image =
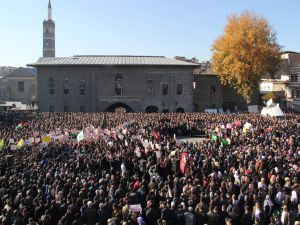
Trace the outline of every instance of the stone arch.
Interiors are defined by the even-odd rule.
[[[176,109],[176,113],[184,113],[185,112],[183,108],[181,107],[180,107]]]
[[[130,112],[134,112],[134,110],[129,106],[123,103],[114,103],[107,107],[105,111],[108,112],[116,112],[117,109],[121,108],[125,109],[126,113]]]
[[[153,105],[149,105],[151,106],[147,106],[145,110],[146,113],[157,113],[158,111],[158,107]]]

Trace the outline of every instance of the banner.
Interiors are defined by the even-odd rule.
[[[135,204],[137,205],[130,205],[130,211],[133,212],[142,212],[142,208],[140,204]]]
[[[49,136],[43,136],[42,139],[42,143],[50,143],[51,141],[51,137]]]
[[[21,139],[16,146],[18,150],[19,149],[22,148],[25,144],[24,140],[22,139]]]
[[[84,139],[84,135],[83,130],[78,134],[77,139],[78,143],[79,142]]]
[[[183,175],[185,174],[185,171],[188,160],[188,154],[186,153],[182,153],[180,157],[180,170]]]
[[[4,146],[4,140],[2,138],[0,141],[0,150],[2,150]]]

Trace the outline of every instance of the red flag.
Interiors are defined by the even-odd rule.
[[[188,154],[186,153],[182,153],[180,157],[180,170],[182,174],[185,174],[186,167],[188,160]]]
[[[160,140],[160,136],[158,132],[153,130],[151,133],[151,135],[155,137],[158,141]]]

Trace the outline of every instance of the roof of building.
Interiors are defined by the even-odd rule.
[[[291,51],[285,51],[281,52],[281,54],[300,54],[299,52]]]
[[[141,65],[156,66],[199,66],[198,64],[167,58],[163,56],[140,56],[118,55],[76,55],[72,57],[45,57],[39,58],[37,62],[27,65],[32,67],[41,66],[49,66],[56,65],[54,66],[63,65],[103,65],[101,66],[110,65],[120,66],[129,65],[136,65],[143,66]]]
[[[35,69],[20,67],[18,68],[5,76],[6,77],[34,77],[38,74],[37,73]]]

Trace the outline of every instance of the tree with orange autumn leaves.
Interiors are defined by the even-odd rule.
[[[233,87],[249,102],[253,91],[257,90],[262,76],[267,74],[274,75],[279,68],[281,60],[280,57],[280,51],[281,47],[278,44],[276,38],[276,34],[269,25],[266,19],[249,12],[245,12],[238,15],[233,15],[229,16],[227,25],[224,30],[224,34],[214,42],[212,49],[213,53],[212,60],[212,67],[214,72],[220,76],[221,83],[225,85],[227,84]]]

